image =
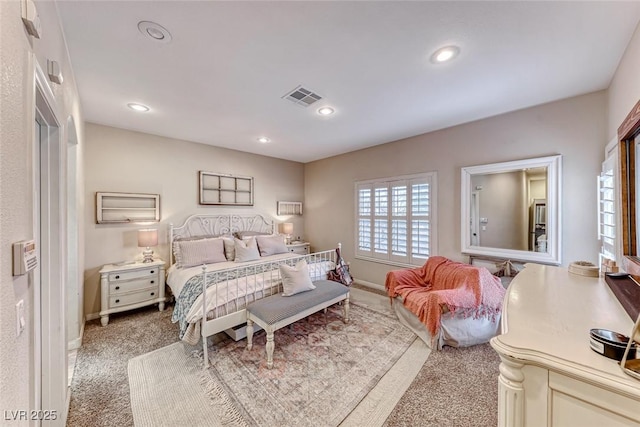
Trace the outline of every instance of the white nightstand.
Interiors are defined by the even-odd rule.
[[[296,242],[298,243],[294,243],[288,244],[286,245],[289,251],[290,252],[302,255],[305,255],[310,253],[310,243],[306,242]]]
[[[105,265],[100,271],[101,279],[101,309],[100,313],[102,326],[106,326],[109,321],[109,314],[133,309],[158,303],[160,312],[164,310],[165,300],[165,264],[163,260],[157,259],[149,263],[135,263],[122,265],[112,264]]]

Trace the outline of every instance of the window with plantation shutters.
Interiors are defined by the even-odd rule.
[[[605,151],[607,158],[602,164],[601,174],[598,178],[598,235],[600,242],[600,263],[604,258],[616,261],[619,260],[619,244],[617,222],[618,224],[618,206],[616,198],[618,157],[617,152],[617,139],[610,143]]]
[[[356,257],[366,259],[402,265],[422,265],[428,257],[434,253],[435,241],[435,227],[436,173],[431,173],[356,182]]]

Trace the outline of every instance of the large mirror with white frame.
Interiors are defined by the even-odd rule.
[[[550,156],[467,167],[463,167],[461,173],[461,229],[462,253],[470,255],[503,258],[512,260],[537,262],[557,265],[561,263],[561,155]]]

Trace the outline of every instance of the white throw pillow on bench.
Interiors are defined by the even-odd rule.
[[[311,279],[306,261],[302,259],[293,267],[282,263],[279,267],[283,284],[283,296],[291,296],[306,291],[315,289]]]

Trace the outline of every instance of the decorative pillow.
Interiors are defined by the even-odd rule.
[[[283,236],[277,235],[271,235],[269,236],[256,236],[256,240],[258,245],[259,251],[261,256],[265,256],[283,253],[287,253],[288,250],[284,242]]]
[[[250,237],[261,236],[271,235],[273,233],[246,230],[244,231],[238,231],[233,233],[234,237],[235,237],[241,240],[245,240]]]
[[[221,238],[223,239],[225,256],[228,261],[233,261],[235,258],[235,246],[234,237],[225,235]]]
[[[283,285],[283,296],[291,296],[306,291],[316,289],[311,280],[311,279],[306,261],[302,259],[293,267],[282,263],[279,267]]]
[[[185,237],[175,238],[173,241],[173,245],[172,249],[175,261],[176,266],[181,269],[181,259],[180,242],[199,240],[216,237],[217,236],[194,236],[192,237]]]
[[[258,250],[256,239],[252,237],[249,241],[245,241],[235,238],[235,262],[244,262],[249,261],[256,260],[260,259],[260,254]]]
[[[226,261],[223,240],[220,238],[204,238],[206,239],[178,241],[179,262],[178,267],[183,268]]]

